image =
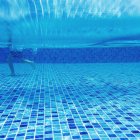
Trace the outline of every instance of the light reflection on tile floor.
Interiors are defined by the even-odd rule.
[[[20,64],[16,64],[16,70],[18,75],[15,77],[9,77],[8,65],[2,64],[0,66],[0,139],[11,140],[15,139],[16,140],[28,139],[45,140],[88,140],[139,140],[140,138],[140,64],[47,64],[36,64],[36,70],[32,70],[28,65]]]

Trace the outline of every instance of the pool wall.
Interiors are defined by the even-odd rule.
[[[34,53],[33,49],[24,49],[23,52],[23,56],[26,58],[33,60],[37,63],[113,63],[111,62],[115,63],[134,62],[140,62],[140,47],[121,47],[117,48],[80,48],[82,49],[76,48],[40,48],[35,52]],[[6,63],[7,56],[9,51],[8,48],[0,48],[0,63]],[[20,62],[20,60],[15,59],[14,61],[16,62]]]

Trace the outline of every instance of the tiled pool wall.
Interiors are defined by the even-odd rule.
[[[31,48],[29,49],[24,49],[23,52],[23,56],[26,58],[33,60],[38,63],[98,63],[121,62],[140,62],[140,48],[138,47],[120,47],[118,48],[76,48],[38,48],[36,52]],[[5,63],[7,58],[8,52],[9,54],[9,49],[7,48],[0,48],[0,63]],[[20,60],[15,59],[14,61],[16,62],[20,62]]]

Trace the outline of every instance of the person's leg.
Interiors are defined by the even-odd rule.
[[[34,70],[35,68],[35,66],[34,61],[33,61],[26,59],[22,59],[22,61],[26,63],[31,65]]]
[[[11,76],[15,76],[15,72],[13,62],[13,56],[10,54],[9,53],[8,59],[7,59],[9,67],[11,72]]]
[[[35,66],[34,61],[29,60],[24,58],[23,53],[22,51],[16,51],[14,54],[15,57],[23,62],[31,65],[34,70]]]

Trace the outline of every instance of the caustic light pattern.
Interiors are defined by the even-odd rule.
[[[54,46],[61,47],[89,47],[89,46],[93,47],[99,44],[103,47],[102,42],[119,41],[125,41],[129,44],[135,41],[139,43],[140,27],[140,9],[139,0],[76,0],[15,0],[1,0],[0,3],[0,45],[6,45],[10,37],[12,37],[13,44],[17,47],[21,47],[21,46],[25,48],[29,47],[34,48],[45,47],[49,47],[53,48]],[[123,42],[120,46],[122,46]]]
[[[64,15],[62,14],[66,14],[67,17],[74,17],[78,15],[79,16],[90,16],[88,15],[95,16],[101,16],[105,14],[113,15],[117,16],[126,15],[140,15],[140,9],[139,0],[113,0],[107,0],[109,1],[101,0],[54,0],[24,0],[20,1],[16,0],[1,0],[0,3],[0,16],[4,18],[10,17],[10,19],[15,19],[32,13],[41,14],[43,17],[46,12],[49,15],[53,15],[56,17],[60,17]],[[6,10],[5,8],[6,6]],[[22,6],[22,10],[21,8]],[[18,13],[17,11],[18,9]]]

